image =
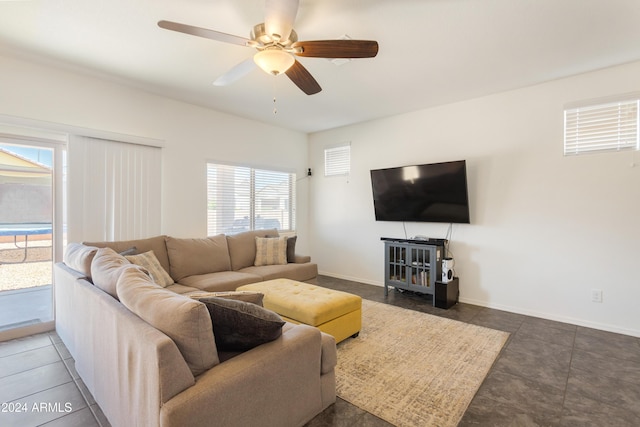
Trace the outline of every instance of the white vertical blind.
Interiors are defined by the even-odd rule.
[[[207,163],[207,178],[208,198],[207,202],[208,236],[222,233],[232,234],[244,231],[262,229],[277,229],[283,231],[295,231],[295,207],[296,201],[295,186],[296,178],[294,173],[212,163]]]
[[[347,143],[325,148],[324,152],[325,166],[325,176],[331,176],[350,175],[350,144]]]
[[[639,119],[639,99],[605,103],[575,108],[566,109],[564,114],[565,126],[564,155],[572,155],[600,151],[616,151],[632,149],[638,150],[640,146],[638,129]]]
[[[161,226],[161,148],[79,136],[72,136],[69,141],[68,158],[68,242],[76,242],[90,240],[123,240],[149,237],[160,234]]]

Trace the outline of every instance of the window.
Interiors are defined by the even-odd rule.
[[[349,175],[350,171],[350,144],[341,144],[341,145],[325,148],[325,176],[332,176]]]
[[[565,109],[564,115],[565,125],[564,155],[576,155],[586,153],[604,151],[636,150],[640,148],[638,128],[639,124],[639,99],[631,99]]]
[[[281,231],[295,231],[295,210],[296,202],[295,187],[296,177],[295,173],[251,168],[247,167],[207,163],[207,187],[208,191],[207,202],[208,226],[208,235],[223,234],[233,234],[249,230],[268,229],[277,229]]]

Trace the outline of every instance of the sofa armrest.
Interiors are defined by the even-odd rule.
[[[282,336],[276,340],[259,346],[211,368],[196,379],[196,384],[177,395],[161,408],[161,426],[168,427],[188,425],[192,427],[219,425],[227,427],[256,425],[267,426],[301,426],[322,410],[321,383],[322,336],[318,329],[305,325],[286,324]]]
[[[300,255],[296,254],[294,259],[296,260],[294,262],[299,264],[300,263],[307,263],[311,261],[311,257],[306,255]]]
[[[56,263],[55,264],[56,268],[60,269],[60,270],[65,272],[68,277],[72,280],[87,279],[88,277],[87,275],[79,271],[72,268],[65,263],[63,262],[58,262]]]
[[[335,339],[333,336],[323,332],[322,335],[322,349],[321,368],[321,372],[323,375],[328,373],[334,370],[337,364],[337,351]]]
[[[81,274],[62,263],[57,263],[54,268],[55,278],[56,330],[75,360],[75,367],[86,386],[113,426],[129,425],[131,414],[135,414],[138,425],[157,425],[161,406],[166,401],[195,384],[195,380],[176,345],[172,340],[128,310],[114,298],[88,282]]]

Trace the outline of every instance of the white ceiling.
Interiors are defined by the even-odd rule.
[[[156,22],[165,19],[248,37],[253,25],[263,21],[264,0],[0,0],[0,53],[34,59],[95,73],[162,95],[308,133],[499,92],[640,59],[640,0],[301,0],[295,27],[300,40],[334,39],[346,34],[352,38],[378,40],[380,48],[377,58],[354,60],[339,66],[325,59],[299,58],[300,62],[312,73],[324,91],[308,97],[283,75],[275,78],[256,68],[252,73],[228,87],[213,87],[214,79],[253,54],[253,49],[160,29]],[[278,113],[273,115],[274,94]]]

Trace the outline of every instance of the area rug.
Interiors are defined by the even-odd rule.
[[[457,425],[507,339],[508,333],[490,329],[363,299],[363,327],[358,338],[348,339],[338,345],[338,364],[336,368],[337,393],[339,397],[364,410],[397,426],[433,426],[444,427]]]

